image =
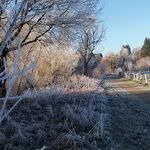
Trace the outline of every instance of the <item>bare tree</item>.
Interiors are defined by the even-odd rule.
[[[89,26],[83,29],[83,36],[82,36],[79,50],[78,50],[81,56],[83,61],[83,65],[84,75],[88,75],[88,65],[90,61],[94,55],[94,53],[93,53],[96,48],[97,45],[100,44],[100,43],[103,39],[105,34],[104,29],[103,27],[99,32],[99,29],[95,26],[92,24],[92,26]]]
[[[9,52],[17,49],[18,47],[17,41],[19,40],[21,41],[19,47],[23,47],[38,41],[42,42],[46,40],[49,42],[53,42],[53,40],[60,36],[63,30],[68,32],[77,27],[79,28],[83,23],[88,22],[88,17],[95,12],[94,9],[99,0],[42,0],[2,0],[0,3],[0,73],[4,72],[5,69],[4,64],[4,60],[8,55]],[[0,83],[0,88],[2,89],[5,97],[5,82]]]
[[[128,63],[130,58],[129,58],[131,55],[131,49],[129,45],[123,46],[125,45],[123,45],[120,52],[120,62],[121,66],[120,66],[124,72],[128,71]]]

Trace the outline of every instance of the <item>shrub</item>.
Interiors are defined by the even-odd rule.
[[[61,48],[57,46],[52,45],[54,46],[49,45],[45,47],[41,46],[42,45],[37,45],[34,49],[30,49],[31,47],[26,48],[25,50],[21,51],[20,57],[20,61],[17,68],[21,69],[25,68],[29,64],[35,63],[36,67],[25,75],[18,79],[15,84],[13,91],[13,95],[15,95],[22,94],[25,89],[31,88],[31,89],[44,87],[48,86],[52,86],[52,85],[64,82],[73,74],[74,70],[75,67],[79,57],[78,55],[64,47]],[[10,62],[11,64],[11,59]]]

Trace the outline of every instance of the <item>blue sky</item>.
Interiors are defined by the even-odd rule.
[[[122,45],[129,44],[132,48],[141,47],[145,38],[146,37],[150,37],[150,0],[103,0],[104,4],[103,15],[102,13],[101,17],[104,23],[104,25],[106,29],[106,36],[104,42],[101,44],[99,49],[103,50],[103,54],[105,55],[112,52],[117,52],[121,49]]]

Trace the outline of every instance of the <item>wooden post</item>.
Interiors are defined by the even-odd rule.
[[[133,80],[135,80],[135,74],[133,72]]]
[[[134,72],[134,79],[136,82],[136,74]]]
[[[139,79],[139,74],[137,72],[136,77],[136,81],[140,80]]]
[[[145,84],[148,84],[147,74],[145,74]]]
[[[128,77],[126,72],[125,75],[126,80]]]
[[[142,84],[142,74],[140,74],[140,81]]]
[[[131,73],[130,76],[131,79],[135,78],[133,77],[133,73]]]

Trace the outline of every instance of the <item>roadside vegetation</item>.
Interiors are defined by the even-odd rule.
[[[105,35],[105,30],[99,15],[102,11],[102,5],[101,0],[60,0],[39,0],[35,1],[29,0],[2,0],[0,3],[0,101],[1,105],[0,114],[0,149],[9,150],[42,149],[65,149],[107,149],[109,146],[109,137],[105,131],[105,121],[107,120],[105,106],[107,102],[108,98],[101,85],[100,77],[102,77],[105,71],[102,62],[102,53],[95,54],[96,46],[101,43]]]

